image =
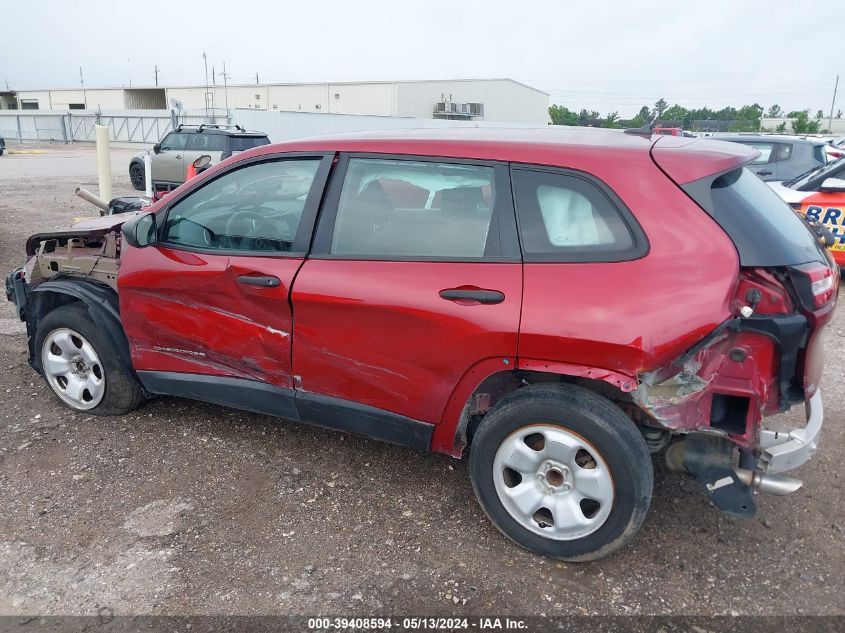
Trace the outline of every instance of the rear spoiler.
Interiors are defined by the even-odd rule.
[[[650,153],[653,161],[666,175],[680,186],[714,174],[725,173],[753,161],[760,155],[759,151],[743,144],[716,140],[671,136],[661,136],[653,143]]]

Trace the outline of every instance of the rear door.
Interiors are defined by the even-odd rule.
[[[185,172],[182,176],[183,182],[186,176],[188,165],[192,164],[199,156],[208,155],[212,158],[212,164],[219,162],[223,154],[227,148],[227,135],[214,133],[198,133],[191,135],[188,141],[185,153],[185,162],[184,160]]]
[[[750,163],[748,167],[751,171],[764,180],[780,180],[779,175],[778,152],[778,144],[771,142],[756,142],[742,142],[745,144],[759,151],[761,155]]]
[[[178,197],[158,214],[159,243],[139,250],[126,245],[118,281],[121,316],[130,345],[133,367],[142,373],[198,375],[245,379],[291,389],[290,346],[292,323],[289,299],[290,286],[304,259],[331,159],[320,155],[288,155],[272,158],[262,157],[235,166]]]
[[[160,143],[159,153],[154,155],[151,162],[151,178],[154,183],[180,183],[184,181],[184,153],[189,134],[178,132],[171,132]]]
[[[293,368],[298,390],[297,401],[305,416],[319,422],[325,406],[342,410],[364,405],[427,423],[438,423],[454,387],[480,363],[494,358],[503,371],[514,367],[521,302],[522,272],[507,167],[499,164],[443,159],[370,155],[342,155],[333,175],[316,234],[312,254],[298,274],[291,297],[295,318]]]

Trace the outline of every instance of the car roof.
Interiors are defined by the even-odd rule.
[[[657,142],[666,147],[667,139],[676,139],[671,148],[674,162],[689,163],[682,171],[684,178],[701,177],[743,164],[757,156],[757,151],[742,145],[704,139],[661,135],[629,134],[606,128],[569,128],[562,126],[550,126],[544,128],[468,127],[363,131],[306,138],[262,146],[239,154],[239,160],[262,155],[290,152],[344,152],[453,158],[534,164],[584,170],[596,173],[619,168],[619,164],[628,161],[652,162],[651,149]]]

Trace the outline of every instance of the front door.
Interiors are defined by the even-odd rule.
[[[137,371],[208,375],[257,381],[290,389],[291,312],[289,305],[289,290],[308,248],[316,210],[331,160],[320,155],[248,160],[244,166],[238,165],[177,198],[159,213],[159,243],[142,249],[125,248],[118,281],[121,316],[130,345],[133,365]]]
[[[335,418],[345,406],[360,412],[360,404],[428,423],[438,423],[455,386],[476,367],[493,359],[503,371],[514,368],[523,280],[507,166],[447,159],[342,156],[335,170],[319,224],[312,253],[297,276],[292,295],[294,316],[293,369],[298,386],[297,405],[306,408],[310,398],[333,409]],[[364,424],[380,424],[378,413],[365,408]],[[319,410],[302,413],[320,422]],[[380,434],[378,429],[368,428],[368,434]]]
[[[159,152],[152,157],[151,164],[151,180],[155,183],[161,183],[178,184],[184,182],[185,171],[184,154],[189,134],[172,131],[159,144]]]

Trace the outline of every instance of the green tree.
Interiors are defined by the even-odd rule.
[[[773,104],[769,109],[767,115],[770,118],[779,118],[783,116],[783,109],[777,104]]]
[[[553,125],[566,125],[575,126],[579,125],[578,114],[570,110],[564,106],[552,105],[549,109],[549,114],[552,121]]]
[[[618,128],[622,127],[619,121],[620,117],[618,111],[613,111],[605,117],[603,122],[602,127],[611,128]]]
[[[842,118],[842,110],[838,108],[835,118],[840,119]]]
[[[643,106],[638,113],[632,120],[632,125],[636,127],[641,127],[653,119],[652,112],[648,106]]]
[[[821,126],[821,120],[819,119],[810,120],[808,111],[803,111],[798,113],[791,124],[793,133],[798,134],[808,134],[819,133]]]
[[[677,104],[675,104],[664,110],[660,117],[661,120],[666,121],[684,121],[688,113],[687,109]]]
[[[786,133],[786,122],[782,122],[776,126],[775,129],[775,133],[782,134]]]
[[[820,119],[824,117],[824,114],[822,110],[820,108],[818,111],[817,109],[816,118],[819,119]]]
[[[654,105],[654,109],[656,117],[660,118],[667,109],[668,105],[664,98],[660,98]]]

